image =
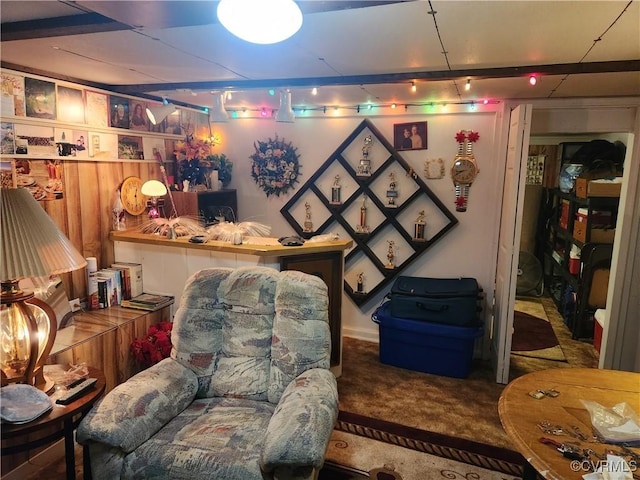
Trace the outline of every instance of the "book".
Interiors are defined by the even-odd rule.
[[[103,277],[107,277],[111,279],[109,306],[114,306],[120,304],[122,300],[122,295],[121,276],[119,271],[111,268],[105,268],[98,271],[98,278]]]
[[[116,262],[112,263],[111,267],[115,268],[119,268],[123,267],[129,269],[130,285],[130,298],[137,297],[143,293],[143,287],[142,264],[138,263],[130,262]]]
[[[153,311],[162,308],[173,303],[175,301],[173,296],[143,293],[142,294],[128,300],[123,300],[121,304],[122,307]]]
[[[114,269],[119,271],[121,276],[122,296],[122,300],[127,300],[131,298],[131,286],[130,271],[128,267],[111,267]]]

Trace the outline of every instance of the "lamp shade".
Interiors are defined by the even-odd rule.
[[[165,118],[176,110],[176,106],[172,104],[167,104],[159,107],[147,107],[146,112],[149,119],[154,126],[162,122]]]
[[[2,188],[1,193],[1,226],[0,237],[2,241],[2,248],[0,268],[0,280],[15,280],[28,277],[43,276],[64,273],[86,266],[86,261],[61,231],[28,190],[23,188],[13,189]]]
[[[141,193],[146,196],[153,197],[159,197],[163,196],[167,193],[167,189],[165,185],[161,182],[157,180],[148,180],[142,185],[141,189]]]
[[[229,117],[227,112],[224,106],[224,93],[214,93],[214,104],[212,109],[210,112],[210,119],[214,122],[219,123],[223,123],[228,121]]]
[[[291,101],[291,95],[290,91],[280,91],[280,105],[275,117],[275,122],[292,123],[295,121],[295,116],[292,108]]]
[[[303,20],[302,12],[294,0],[219,0],[217,10],[217,15],[221,24],[234,35],[243,40],[258,44],[271,44],[280,42],[292,36],[301,28]]]

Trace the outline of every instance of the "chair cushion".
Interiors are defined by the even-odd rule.
[[[234,270],[219,286],[218,296],[225,306],[225,314],[222,327],[222,351],[218,358],[217,368],[211,380],[211,386],[208,394],[215,396],[226,396],[256,400],[267,400],[271,348],[273,329],[273,319],[275,311],[275,292],[279,273],[274,269],[263,267],[247,267]]]
[[[197,399],[192,404],[136,450],[124,458],[123,478],[180,478],[192,480],[206,479],[245,480],[258,479],[262,480],[259,464],[259,459],[267,428],[275,406],[267,402],[226,398]]]

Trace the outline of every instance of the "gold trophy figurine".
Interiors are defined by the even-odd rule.
[[[385,268],[390,269],[394,269],[395,267],[394,263],[393,262],[395,257],[394,254],[394,248],[395,242],[392,240],[388,240],[388,249],[387,258],[388,262],[385,266]]]
[[[359,272],[357,276],[357,288],[356,293],[363,294],[365,293],[364,288],[364,276],[363,272]]]
[[[340,205],[341,203],[341,187],[339,183],[340,181],[340,175],[336,175],[334,179],[334,182],[331,188],[331,200],[330,204],[333,205]]]
[[[414,223],[414,234],[413,241],[417,241],[422,242],[426,241],[425,235],[426,231],[425,210],[420,210],[419,214]]]
[[[364,139],[364,145],[362,148],[362,157],[357,168],[357,176],[366,177],[371,176],[371,162],[368,157],[370,147],[373,141],[371,135],[367,135]]]
[[[311,207],[309,203],[305,201],[305,211],[306,211],[303,231],[307,233],[312,232],[313,232],[313,224],[311,220]]]

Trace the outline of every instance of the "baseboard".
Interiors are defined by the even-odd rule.
[[[7,473],[2,475],[2,480],[22,480],[34,474],[41,469],[46,466],[56,462],[63,458],[65,454],[64,443],[64,439],[61,439],[49,447],[34,456],[28,461],[24,463]]]
[[[379,343],[379,333],[377,329],[373,330],[363,329],[356,329],[347,327],[343,327],[343,336],[349,337],[361,340],[368,341],[375,343]]]

